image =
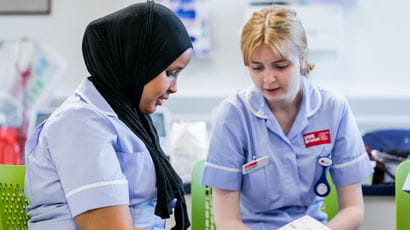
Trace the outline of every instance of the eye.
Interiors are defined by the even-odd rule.
[[[262,66],[250,66],[250,68],[252,71],[259,72],[264,70],[264,67]]]
[[[176,77],[177,77],[178,71],[176,70],[172,70],[174,71],[166,71],[166,75],[168,79],[171,83],[172,80],[173,82]]]
[[[284,69],[288,67],[289,65],[289,63],[285,61],[283,62],[281,62],[275,63],[275,67],[279,69]]]
[[[288,67],[287,63],[286,65],[277,65],[276,67],[279,69],[284,69]]]

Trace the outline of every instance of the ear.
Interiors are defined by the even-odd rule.
[[[306,67],[306,58],[304,55],[300,57],[300,67],[303,69],[307,68]]]
[[[300,72],[303,73],[307,66],[306,65],[306,60],[305,56],[301,56],[299,62],[300,60]]]

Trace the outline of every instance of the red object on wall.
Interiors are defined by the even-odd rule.
[[[19,142],[20,144],[20,132],[18,128],[12,127],[0,127],[0,164],[13,165],[19,165],[21,162],[20,150],[21,148]]]

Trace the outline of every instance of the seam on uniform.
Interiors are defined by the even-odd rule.
[[[98,187],[109,185],[122,184],[126,184],[129,182],[126,180],[115,180],[113,181],[98,182],[96,183],[90,184],[79,187],[70,191],[66,194],[66,198],[67,198],[75,194],[88,189]]]
[[[309,117],[313,116],[319,109],[321,106],[322,101],[322,97],[318,89],[316,88],[314,88],[314,92],[317,94],[318,98],[318,102],[316,107],[308,114],[306,115]]]
[[[250,98],[251,94],[250,92],[250,88],[246,91],[245,100],[245,105],[251,113],[258,117],[263,118],[261,119],[266,119],[269,117],[263,114],[260,114],[255,111],[250,104]]]
[[[241,172],[241,170],[236,168],[231,168],[223,166],[217,165],[212,163],[206,162],[205,165],[206,166],[219,169],[226,171],[233,172]]]
[[[359,161],[368,155],[365,153],[363,154],[359,157],[351,161],[344,163],[332,166],[332,168],[340,168],[348,166],[353,164]]]

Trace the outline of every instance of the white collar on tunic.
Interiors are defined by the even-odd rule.
[[[253,114],[258,117],[263,119],[267,119],[271,112],[262,93],[257,89],[253,84],[245,90],[244,94],[244,98],[245,104],[248,110]],[[322,102],[322,98],[318,88],[313,85],[307,78],[301,75],[302,81],[303,99],[300,108],[304,108],[306,110],[305,113],[308,118],[315,114],[319,109]]]
[[[98,91],[95,87],[91,81],[86,78],[84,79],[83,79],[78,87],[75,91],[75,93],[85,100],[88,103],[94,107],[98,110],[107,115],[117,117],[116,113],[114,111],[103,97]]]

